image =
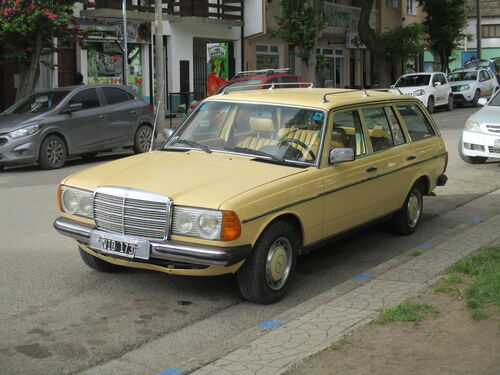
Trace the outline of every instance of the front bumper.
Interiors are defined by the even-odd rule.
[[[10,138],[5,135],[0,135],[0,166],[9,166],[25,164],[31,164],[36,162],[38,158],[39,144],[37,134],[35,135],[13,139]]]
[[[211,266],[220,266],[229,267],[247,258],[250,254],[252,249],[251,245],[247,245],[228,247],[222,247],[201,245],[177,241],[168,240],[163,242],[155,241],[150,241],[149,246],[150,259],[153,264],[155,259],[177,262],[181,262],[194,265]],[[60,233],[66,236],[73,238],[86,245],[89,246],[92,231],[96,229],[92,226],[62,217],[58,217],[54,223],[54,228]],[[141,258],[140,262],[145,262]]]
[[[467,156],[476,157],[481,157],[500,158],[500,148],[498,148],[498,144],[500,141],[500,134],[496,135],[486,134],[479,132],[463,131],[462,142],[461,146],[463,154]],[[495,147],[495,143],[497,140],[497,147]]]
[[[459,103],[468,103],[472,101],[474,97],[474,92],[452,92],[454,100],[454,102]]]

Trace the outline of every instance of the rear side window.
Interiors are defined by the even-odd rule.
[[[373,152],[376,152],[384,150],[394,146],[394,143],[391,134],[390,126],[383,107],[379,107],[377,108],[367,108],[362,110],[366,126],[368,130],[368,134],[372,144]]]
[[[436,134],[434,130],[429,122],[422,112],[416,105],[412,104],[399,104],[397,108],[406,125],[412,141],[418,140],[430,137]]]
[[[100,103],[98,95],[96,89],[86,89],[76,94],[69,102],[70,105],[78,103],[82,103],[82,110],[87,109],[93,108],[100,107]]]
[[[103,87],[105,88],[102,88],[107,104],[110,105],[130,100],[129,95],[126,91],[119,88]]]

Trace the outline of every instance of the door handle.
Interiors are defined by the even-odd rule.
[[[134,115],[138,114],[138,112],[134,110],[130,112],[132,113],[130,114]]]
[[[374,172],[378,170],[378,168],[376,167],[371,167],[367,169],[366,172]]]
[[[417,157],[414,155],[410,155],[412,156],[407,157],[407,161],[415,160]]]
[[[102,120],[105,119],[106,119],[106,115],[99,115],[98,118]]]

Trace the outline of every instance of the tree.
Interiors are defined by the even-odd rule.
[[[318,39],[324,26],[323,18],[324,0],[281,0],[281,14],[275,17],[279,26],[279,30],[275,31],[273,35],[285,41],[295,50],[297,55],[301,60],[302,65],[301,70],[306,81],[314,82],[316,70],[317,60],[315,50]]]
[[[447,71],[453,49],[457,47],[460,40],[464,38],[463,31],[467,24],[467,11],[466,0],[418,0],[426,14],[424,22],[426,29],[427,35],[426,39],[430,50],[434,57],[438,62],[439,70],[445,72]]]
[[[32,93],[37,83],[40,71],[41,55],[53,53],[55,49],[53,42],[54,38],[58,38],[59,45],[79,40],[83,34],[75,23],[73,15],[73,7],[74,1],[68,0],[2,0],[0,4],[0,41],[5,59],[14,59],[20,64],[20,85],[16,94],[16,101]]]
[[[423,47],[421,43],[421,38],[424,30],[421,24],[413,24],[405,26],[399,26],[391,30],[387,29],[382,32],[372,29],[369,23],[372,11],[374,0],[360,0],[361,10],[359,24],[358,28],[361,40],[370,50],[374,59],[375,70],[378,75],[378,82],[380,87],[389,87],[392,82],[390,74],[392,64],[396,63],[409,56],[417,55],[423,51]]]

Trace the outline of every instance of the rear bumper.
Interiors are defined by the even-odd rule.
[[[150,241],[149,248],[149,260],[157,259],[188,263],[193,265],[216,266],[222,266],[226,267],[231,266],[247,258],[250,254],[252,249],[251,245],[247,245],[228,247],[222,247],[201,245],[184,242],[167,240],[162,242]],[[60,233],[64,235],[76,239],[89,247],[91,234],[95,228],[89,225],[65,218],[59,216],[54,223],[54,228]],[[142,258],[140,261],[145,262]],[[97,250],[91,249],[97,252]]]

